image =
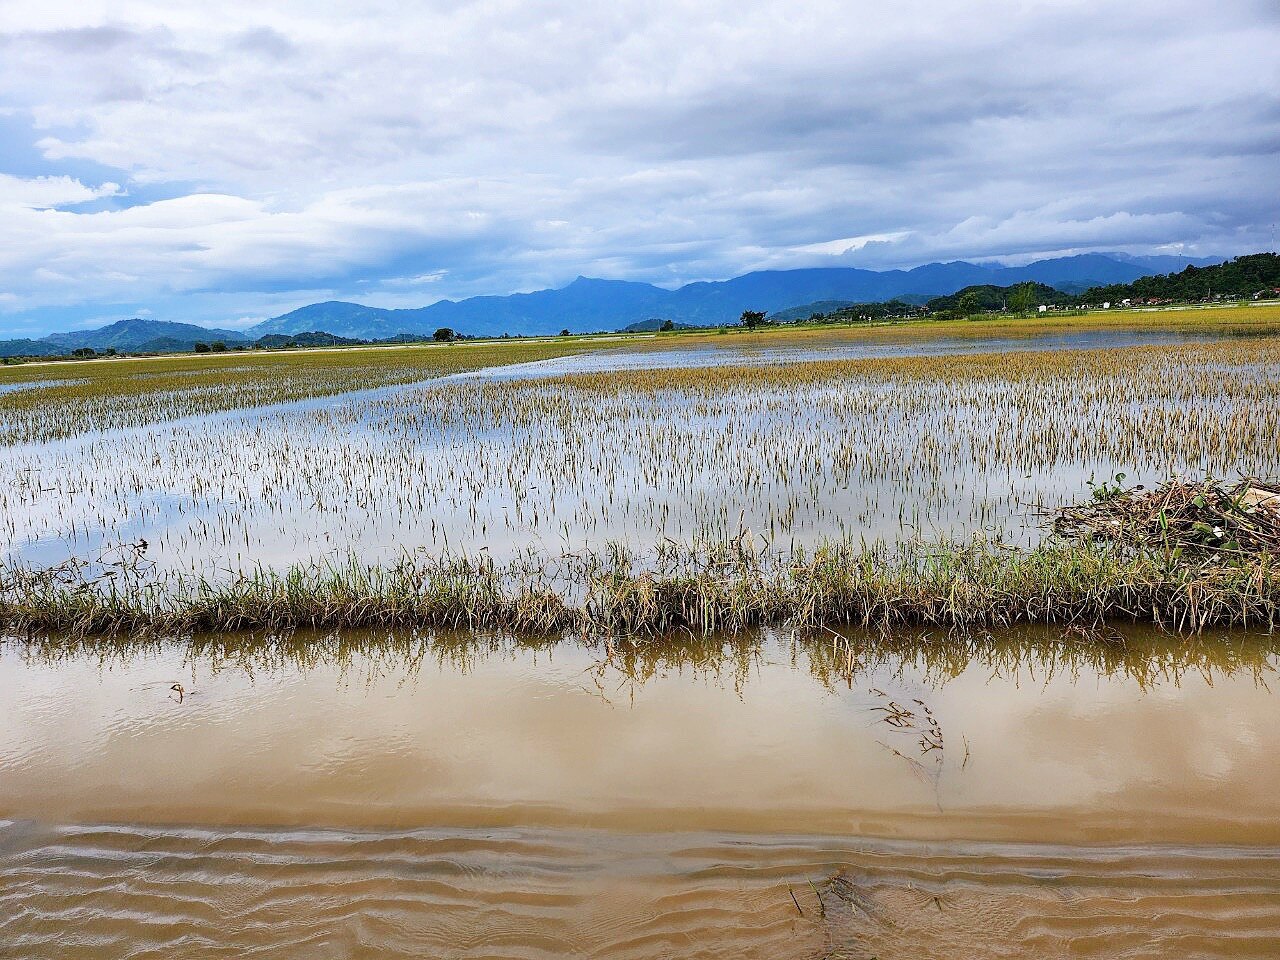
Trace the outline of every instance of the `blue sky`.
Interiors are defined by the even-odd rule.
[[[442,3],[123,0],[48,0],[0,7],[0,336],[24,336],[138,316],[240,327],[319,299],[352,299],[388,307],[561,285],[579,274],[675,284],[762,269],[821,265],[906,266],[937,259],[1028,258],[1089,250],[1216,255],[1271,249],[1280,203],[1280,7],[1272,0],[1224,0],[1216,4],[1146,0],[741,2],[649,0]]]

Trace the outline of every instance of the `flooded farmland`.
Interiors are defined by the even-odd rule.
[[[1132,623],[1074,623],[959,630],[774,629],[637,635],[566,630],[514,635],[486,630],[332,629],[275,633],[21,630],[0,641],[0,957],[759,957],[763,958],[1270,957],[1280,952],[1280,768],[1275,690],[1280,654],[1266,626],[1178,632]],[[1044,541],[1046,513],[1109,482],[1157,484],[1172,474],[1273,476],[1280,471],[1280,339],[1110,334],[1074,340],[724,346],[549,356],[386,383],[362,372],[335,394],[265,387],[254,371],[239,405],[207,407],[205,386],[74,394],[59,412],[25,402],[1,408],[0,529],[8,571],[48,569],[71,605],[86,591],[136,590],[162,606],[170,579],[352,560],[402,569],[414,558],[463,558],[447,587],[475,586],[488,561],[536,569],[548,593],[594,555],[625,556],[641,580],[675,545],[749,544],[752,555],[813,556],[826,543],[983,542],[1022,550]],[[731,576],[715,565],[700,571],[714,586]]]
[[[99,554],[122,542],[144,540],[157,567],[200,574],[348,557],[387,564],[413,552],[485,554],[503,562],[532,550],[545,555],[603,548],[616,542],[642,553],[660,543],[722,540],[747,534],[777,548],[812,547],[826,540],[895,540],[983,536],[1025,545],[1040,539],[1043,512],[1089,494],[1087,484],[1125,473],[1130,482],[1157,483],[1171,474],[1266,475],[1280,468],[1280,338],[1189,341],[1171,335],[1076,336],[1077,349],[1029,350],[1035,343],[996,340],[959,355],[960,341],[931,343],[909,355],[901,344],[788,350],[713,348],[586,355],[452,375],[418,384],[9,444],[0,487],[1,528],[11,560],[44,564]],[[45,412],[22,409],[8,415],[16,437],[39,433]],[[129,395],[107,406],[130,409],[141,402]]]

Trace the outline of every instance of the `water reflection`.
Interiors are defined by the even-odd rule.
[[[1280,790],[1271,684],[1277,663],[1273,638],[1240,634],[1177,640],[1142,630],[1098,638],[1027,629],[997,636],[764,635],[746,640],[697,639],[601,644],[464,635],[334,634],[286,637],[206,637],[178,643],[10,643],[0,659],[0,693],[8,702],[0,759],[7,771],[0,799],[27,811],[61,808],[69,818],[132,817],[140,808],[167,821],[324,823],[489,822],[681,823],[777,829],[802,812],[808,826],[834,830],[873,822],[891,835],[1024,836],[1023,820],[1064,839],[1112,835],[1150,804],[1161,806],[1163,819],[1142,828],[1148,837],[1186,829],[1237,838],[1280,832],[1272,797]],[[1219,797],[1209,818],[1201,807],[1211,793]]]
[[[990,636],[832,634],[605,644],[453,634],[330,633],[281,637],[197,637],[182,641],[6,641],[0,655],[0,941],[23,957],[287,955],[366,956],[850,957],[1151,956],[1152,949],[1205,957],[1264,956],[1280,941],[1280,737],[1271,685],[1279,661],[1275,637],[1241,634],[1178,638],[1127,629],[1091,636],[1033,629]]]
[[[125,634],[109,638],[60,636],[0,637],[6,655],[35,667],[71,662],[96,664],[101,671],[125,666],[139,657],[178,657],[184,665],[203,672],[241,671],[247,676],[283,671],[334,673],[345,682],[374,683],[390,677],[412,683],[425,669],[473,674],[490,661],[537,667],[559,651],[585,663],[603,680],[637,691],[654,680],[685,674],[730,685],[738,693],[765,665],[785,663],[789,669],[806,672],[829,692],[850,687],[871,677],[911,677],[934,690],[966,674],[985,673],[994,681],[1016,684],[1124,680],[1145,692],[1191,679],[1212,686],[1216,680],[1249,680],[1266,688],[1275,671],[1280,635],[1246,631],[1209,631],[1198,634],[1171,634],[1144,623],[1089,626],[1022,625],[1000,630],[865,630],[851,627],[805,632],[765,630],[729,635],[678,633],[652,638],[509,635],[494,632],[384,629],[299,630],[280,635],[256,632],[203,634],[179,639]]]

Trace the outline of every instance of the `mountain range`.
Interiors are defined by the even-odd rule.
[[[761,310],[771,313],[820,302],[871,302],[897,298],[919,303],[975,285],[1005,286],[1031,280],[1071,293],[1097,286],[1126,283],[1151,274],[1222,262],[1223,258],[1147,257],[1096,253],[1042,260],[1019,267],[965,262],[931,263],[908,270],[877,271],[855,268],[820,268],[752,272],[729,280],[695,282],[670,290],[647,283],[579,277],[563,288],[501,296],[481,296],[457,301],[443,300],[420,308],[388,309],[341,301],[310,304],[239,332],[190,324],[138,319],[125,320],[97,329],[56,333],[37,340],[0,341],[0,356],[52,356],[83,348],[129,352],[163,352],[191,349],[196,342],[222,341],[230,345],[255,341],[264,336],[322,332],[348,338],[389,339],[401,334],[429,336],[442,326],[470,336],[529,335],[615,330],[652,320],[671,320],[682,325],[710,326],[735,322],[744,310]]]
[[[1071,293],[1106,284],[1125,283],[1153,273],[1220,261],[1172,257],[1130,257],[1114,254],[1087,254],[1039,261],[1016,267],[958,262],[929,264],[909,270],[876,271],[854,268],[822,268],[753,272],[725,281],[694,282],[671,291],[648,283],[579,277],[564,288],[503,296],[481,296],[458,301],[443,300],[421,308],[389,309],[337,301],[309,305],[268,320],[246,331],[250,336],[320,330],[348,337],[385,338],[402,332],[428,334],[443,326],[474,337],[506,334],[552,334],[566,328],[574,332],[613,330],[656,317],[703,327],[735,322],[744,310],[776,311],[818,301],[875,301],[909,297],[919,302],[978,284],[1005,286],[1030,279]]]

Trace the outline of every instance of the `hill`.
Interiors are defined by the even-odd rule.
[[[58,353],[69,353],[75,349],[90,348],[101,353],[112,348],[119,352],[167,352],[192,349],[196,342],[222,341],[229,344],[244,342],[246,336],[235,331],[202,327],[192,324],[135,318],[116,322],[100,328],[56,333],[42,338],[42,342],[59,349]]]
[[[971,304],[979,310],[986,311],[1002,310],[1007,307],[1010,296],[1019,285],[1004,286],[980,285],[968,287],[949,295],[932,299],[927,304],[929,311],[935,313],[957,310],[960,306],[962,298],[972,294]],[[1070,305],[1076,303],[1077,297],[1043,283],[1032,283],[1032,291],[1035,304]]]
[[[669,323],[672,325],[667,329],[682,330],[699,328],[691,324],[679,323],[661,318],[652,318],[630,324],[622,328],[621,332],[657,332],[662,331],[665,325]]]
[[[1150,301],[1199,301],[1217,298],[1242,299],[1280,294],[1280,256],[1272,252],[1238,257],[1220,264],[1207,266],[1188,265],[1178,272],[1144,277],[1125,283],[1096,286],[1083,293],[1082,299],[1091,302],[1135,300]]]
[[[320,331],[309,331],[293,335],[275,334],[267,334],[254,341],[254,346],[271,349],[305,347],[346,346],[363,345],[370,342],[363,339],[343,337]]]
[[[44,341],[27,339],[13,339],[11,340],[0,340],[0,357],[46,357],[63,355],[68,352],[65,348]]]
[[[1087,254],[1039,261],[1016,267],[965,262],[933,263],[907,270],[876,271],[854,268],[825,268],[753,272],[729,280],[695,282],[670,291],[647,283],[579,277],[563,288],[503,296],[484,296],[408,309],[388,309],[341,301],[310,304],[242,331],[136,318],[93,329],[52,334],[39,340],[0,341],[0,356],[59,356],[84,348],[125,353],[188,351],[201,342],[243,347],[265,336],[301,339],[294,345],[429,338],[441,326],[467,336],[550,335],[566,329],[576,332],[624,328],[643,330],[655,318],[670,319],[679,327],[736,323],[743,310],[763,310],[778,322],[863,308],[879,315],[870,305],[898,301],[911,307],[970,288],[990,292],[1026,281],[1068,292],[1088,291],[1095,301],[1133,297],[1202,299],[1201,292],[1245,297],[1275,280],[1275,254],[1244,257],[1222,265],[1173,257],[1138,258],[1119,254]],[[1181,271],[1143,280],[1155,268],[1166,269],[1180,267]]]

